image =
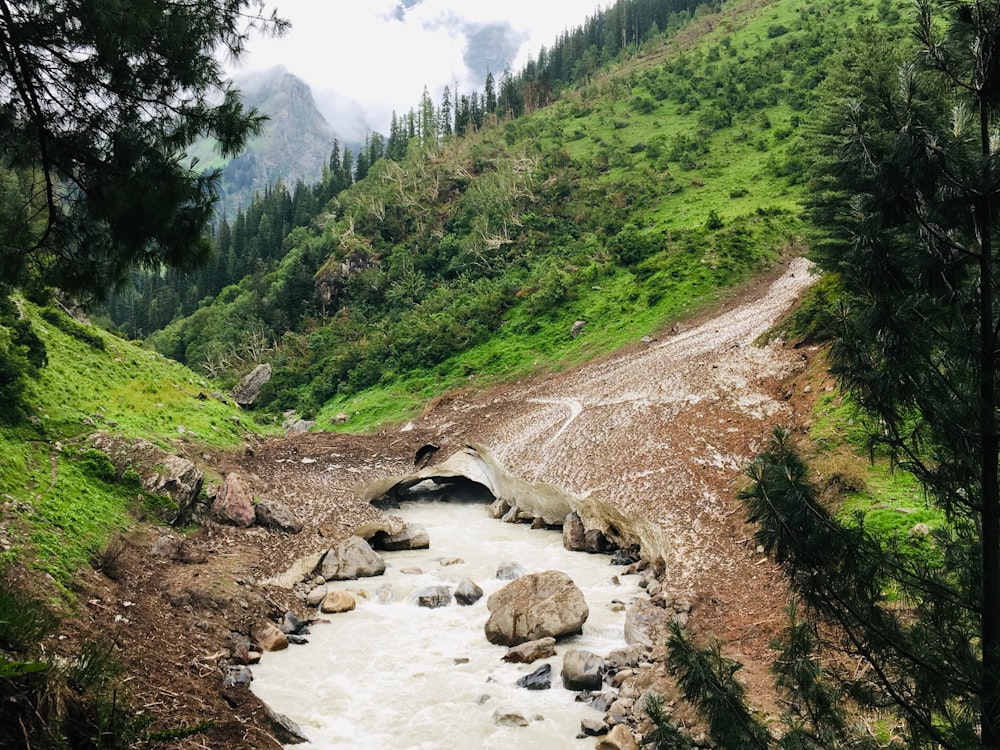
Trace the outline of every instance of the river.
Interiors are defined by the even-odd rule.
[[[610,566],[609,556],[565,551],[559,531],[535,530],[490,519],[483,505],[470,503],[412,502],[393,512],[428,529],[432,543],[429,550],[381,553],[388,566],[384,576],[329,584],[354,593],[359,606],[352,612],[322,616],[329,621],[312,624],[307,644],[268,654],[254,667],[252,689],[267,705],[296,721],[310,742],[300,748],[403,748],[429,750],[469,747],[499,749],[547,750],[594,747],[595,738],[577,739],[582,718],[603,716],[560,685],[561,653],[568,648],[586,649],[602,656],[624,645],[624,606],[644,594],[635,575],[622,575],[624,568]],[[488,596],[509,582],[495,579],[499,563],[516,562],[529,573],[555,569],[567,573],[583,591],[591,611],[582,634],[558,642],[556,657],[526,665],[502,663],[506,648],[489,644],[484,634]],[[429,609],[416,606],[412,594],[432,585],[454,585],[464,577],[476,583],[486,592],[476,605]],[[546,662],[553,664],[552,689],[533,692],[516,686],[518,679]],[[493,719],[498,710],[519,712],[531,722],[526,726],[498,726]]]

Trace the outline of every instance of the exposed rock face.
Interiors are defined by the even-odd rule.
[[[354,610],[356,606],[356,602],[353,596],[348,592],[337,590],[327,592],[323,600],[320,605],[320,611],[324,613],[341,613]]]
[[[426,549],[430,547],[430,539],[427,530],[423,525],[414,523],[406,523],[398,533],[377,532],[372,538],[370,543],[373,548],[379,550],[392,551]]]
[[[459,584],[454,593],[454,597],[459,604],[465,606],[471,605],[478,601],[484,594],[483,589],[473,582],[467,579],[463,579]]]
[[[604,659],[598,655],[591,652],[579,649],[568,649],[563,655],[563,665],[561,675],[563,686],[570,690],[599,690],[603,682]]]
[[[357,537],[350,537],[335,547],[330,549],[323,558],[321,565],[321,574],[325,580],[351,580],[361,577],[370,577],[382,575],[386,568],[385,562],[364,540]]]
[[[100,432],[91,436],[90,441],[94,447],[106,453],[119,474],[129,470],[136,471],[145,490],[155,494],[169,496],[177,506],[176,516],[166,520],[173,521],[185,518],[202,490],[204,475],[191,461],[166,452],[146,440],[130,439],[104,432]]]
[[[650,648],[665,645],[669,632],[669,625],[673,618],[671,614],[646,599],[638,599],[627,608],[624,632],[626,642]]]
[[[212,512],[220,519],[244,528],[252,526],[256,519],[256,513],[253,502],[253,496],[249,485],[238,472],[230,472],[216,494],[212,507]]]
[[[532,663],[538,660],[556,655],[555,645],[556,641],[552,636],[541,639],[530,641],[511,647],[503,657],[503,661],[513,663]]]
[[[486,637],[492,643],[511,646],[546,637],[556,638],[580,632],[589,615],[589,610],[583,594],[569,576],[559,571],[548,571],[523,576],[488,597],[487,607],[491,614],[485,626]]]
[[[285,715],[275,711],[264,703],[264,712],[270,724],[274,737],[281,745],[296,744],[301,744],[309,741],[301,729],[298,724]]]
[[[273,372],[270,364],[265,363],[259,365],[245,377],[241,381],[233,390],[231,394],[238,405],[243,408],[248,408],[253,406],[260,394],[263,385],[269,381]]]
[[[293,534],[301,533],[304,524],[285,504],[271,500],[262,500],[255,506],[255,517],[258,524],[265,527],[282,531]]]

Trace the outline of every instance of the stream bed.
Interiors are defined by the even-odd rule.
[[[266,654],[253,671],[252,690],[274,710],[294,719],[311,743],[293,747],[342,748],[403,747],[426,750],[467,747],[539,750],[594,747],[594,738],[577,739],[582,718],[602,718],[596,709],[575,700],[577,693],[564,689],[560,681],[561,655],[567,648],[585,649],[601,656],[624,646],[624,606],[645,595],[635,575],[622,575],[624,568],[610,565],[610,557],[564,550],[561,533],[491,520],[482,504],[413,501],[392,512],[427,528],[432,545],[426,550],[380,553],[388,564],[384,576],[328,584],[353,593],[359,604],[353,612],[327,615],[310,627],[309,643]],[[489,595],[509,582],[495,579],[499,564],[517,562],[528,573],[559,569],[569,575],[585,595],[590,613],[582,634],[558,641],[557,656],[530,664],[507,664],[501,660],[507,648],[488,643],[483,628],[489,614],[485,604]],[[446,584],[452,588],[465,577],[479,585],[486,594],[473,606],[417,607],[413,594],[433,585]],[[517,680],[545,663],[552,664],[552,687],[548,690],[528,690],[516,686]],[[516,711],[529,720],[528,726],[501,726],[493,720],[497,711]]]

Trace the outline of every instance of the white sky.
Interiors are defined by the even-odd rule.
[[[536,56],[542,46],[550,47],[562,30],[575,28],[598,9],[607,5],[607,0],[384,0],[271,0],[279,15],[291,21],[292,27],[281,39],[254,38],[235,73],[262,70],[281,65],[310,84],[319,107],[334,129],[346,135],[352,121],[364,119],[366,124],[387,134],[392,109],[401,114],[418,105],[425,84],[437,105],[445,84],[461,92],[482,91],[485,75],[472,74],[465,61],[470,35],[489,25],[506,25],[505,45],[512,58],[511,71],[518,72],[530,56]],[[497,80],[504,70],[491,68]],[[473,49],[472,54],[490,51]],[[482,37],[471,45],[483,44]]]

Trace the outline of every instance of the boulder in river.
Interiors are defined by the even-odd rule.
[[[387,567],[384,561],[362,538],[353,536],[346,539],[338,545],[327,552],[323,558],[320,567],[320,574],[327,580],[351,580],[361,577],[370,577],[382,575]]]
[[[276,624],[267,620],[262,620],[253,626],[250,634],[253,641],[264,651],[276,651],[286,649],[289,643],[286,634],[282,633]]]
[[[552,674],[552,668],[550,664],[544,664],[531,673],[520,678],[517,682],[517,686],[530,690],[547,690],[551,688]]]
[[[454,597],[460,605],[467,606],[471,605],[481,599],[484,594],[483,589],[473,582],[467,579],[463,579],[458,585],[454,593]]]
[[[515,562],[503,562],[497,567],[496,578],[499,580],[515,580],[527,574],[522,566]]]
[[[414,523],[405,523],[402,529],[396,533],[378,532],[371,538],[370,543],[375,550],[395,551],[426,549],[430,547],[430,538],[427,530],[423,525]]]
[[[356,601],[352,595],[346,591],[336,590],[328,591],[320,604],[320,611],[325,614],[340,613],[351,611],[356,608]]]
[[[595,750],[640,750],[628,726],[623,724],[619,724],[611,728],[607,735],[602,738],[595,747]]]
[[[589,651],[578,649],[567,649],[563,655],[563,663],[561,675],[563,686],[569,690],[598,690],[602,687],[605,663],[602,657]]]
[[[532,663],[538,660],[556,655],[555,645],[556,641],[552,636],[527,642],[509,648],[506,654],[502,657],[503,661],[513,663]]]
[[[524,576],[508,584],[490,596],[487,602],[487,607],[491,614],[485,625],[486,638],[492,643],[511,646],[546,637],[558,638],[580,632],[589,615],[589,610],[583,594],[569,576],[560,571],[545,571]]]
[[[564,521],[562,534],[564,548],[571,551],[584,551],[586,546],[585,537],[586,530],[581,518],[578,513],[574,511],[567,515]]]
[[[422,590],[416,594],[416,599],[418,606],[433,609],[447,606],[450,604],[452,596],[448,587],[439,585],[429,587]]]

